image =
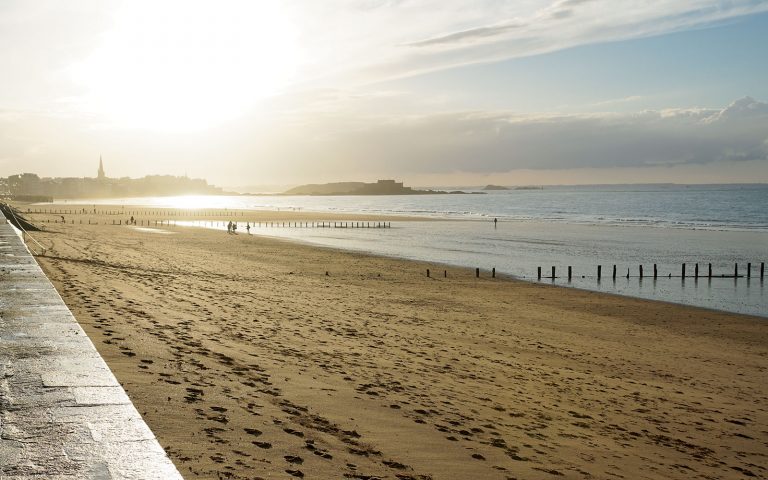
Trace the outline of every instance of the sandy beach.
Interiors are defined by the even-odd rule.
[[[768,330],[765,319],[497,278],[474,278],[474,271],[434,265],[337,251],[240,233],[236,235],[198,228],[110,225],[115,216],[97,216],[98,224],[79,223],[87,217],[65,215],[66,224],[45,224],[46,231],[33,236],[48,249],[37,259],[185,478],[272,479],[282,478],[423,479],[696,479],[768,477]],[[259,212],[261,221],[289,219],[286,213]],[[312,215],[293,211],[291,220],[315,220]],[[33,222],[57,217],[31,214]]]

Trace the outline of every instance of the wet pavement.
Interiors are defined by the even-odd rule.
[[[149,429],[114,376],[14,230],[0,214],[0,480],[45,479],[60,480],[83,479],[110,480],[114,479],[171,480],[182,478]]]

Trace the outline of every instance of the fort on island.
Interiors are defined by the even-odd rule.
[[[224,193],[221,188],[210,185],[203,179],[194,179],[186,176],[158,175],[151,175],[136,179],[127,177],[119,178],[107,177],[101,156],[96,177],[41,177],[33,173],[23,173],[0,179],[0,196],[19,201],[50,201],[61,198],[69,199],[134,197],[147,196],[195,195],[214,195]]]
[[[340,195],[412,195],[435,194],[463,194],[467,192],[459,191],[422,190],[404,186],[403,182],[398,182],[391,179],[380,179],[375,183],[353,182],[340,182],[320,184],[308,184],[299,186],[291,189],[283,193],[283,195],[327,195],[331,196]]]

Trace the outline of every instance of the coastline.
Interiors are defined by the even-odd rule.
[[[682,229],[642,228],[636,225],[587,225],[576,223],[562,224],[539,220],[501,221],[497,228],[487,220],[468,218],[458,220],[414,216],[349,214],[299,210],[247,210],[163,208],[129,205],[108,205],[86,206],[74,205],[37,206],[48,213],[32,214],[47,227],[64,221],[71,224],[92,223],[121,226],[135,215],[137,226],[195,226],[224,230],[229,220],[238,222],[241,234],[248,223],[252,234],[298,241],[313,245],[456,267],[479,268],[526,281],[550,283],[550,266],[557,266],[558,278],[551,282],[560,286],[750,315],[768,317],[764,282],[760,277],[761,262],[767,257],[768,232],[731,230],[723,231]],[[681,282],[681,263],[688,265],[688,276]],[[740,278],[733,279],[734,263],[738,264]],[[602,265],[602,281],[596,275],[597,265]],[[712,279],[706,276],[708,262],[713,270]],[[700,265],[705,269],[701,276],[693,276]],[[751,261],[752,279],[744,272]],[[612,279],[610,269],[618,267],[618,275]],[[537,268],[542,269],[542,277],[537,280]],[[573,268],[572,279],[564,273]],[[652,275],[658,263],[658,278]]]
[[[449,267],[449,278],[426,278],[423,271],[435,264],[339,251],[266,238],[201,229],[169,229],[173,234],[161,235],[125,227],[58,225],[36,236],[54,247],[39,261],[183,474],[212,478],[224,471],[231,479],[306,474],[324,478],[372,474],[381,478],[554,478],[558,472],[570,478],[601,478],[617,474],[639,478],[690,478],[692,474],[726,476],[740,469],[766,475],[757,453],[766,447],[766,388],[760,381],[768,345],[764,319],[503,278],[474,278],[473,270]]]

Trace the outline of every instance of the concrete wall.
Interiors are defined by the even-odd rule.
[[[78,479],[142,479],[174,480],[182,478],[105,363],[12,227],[0,215],[0,480],[43,479],[63,480]]]

